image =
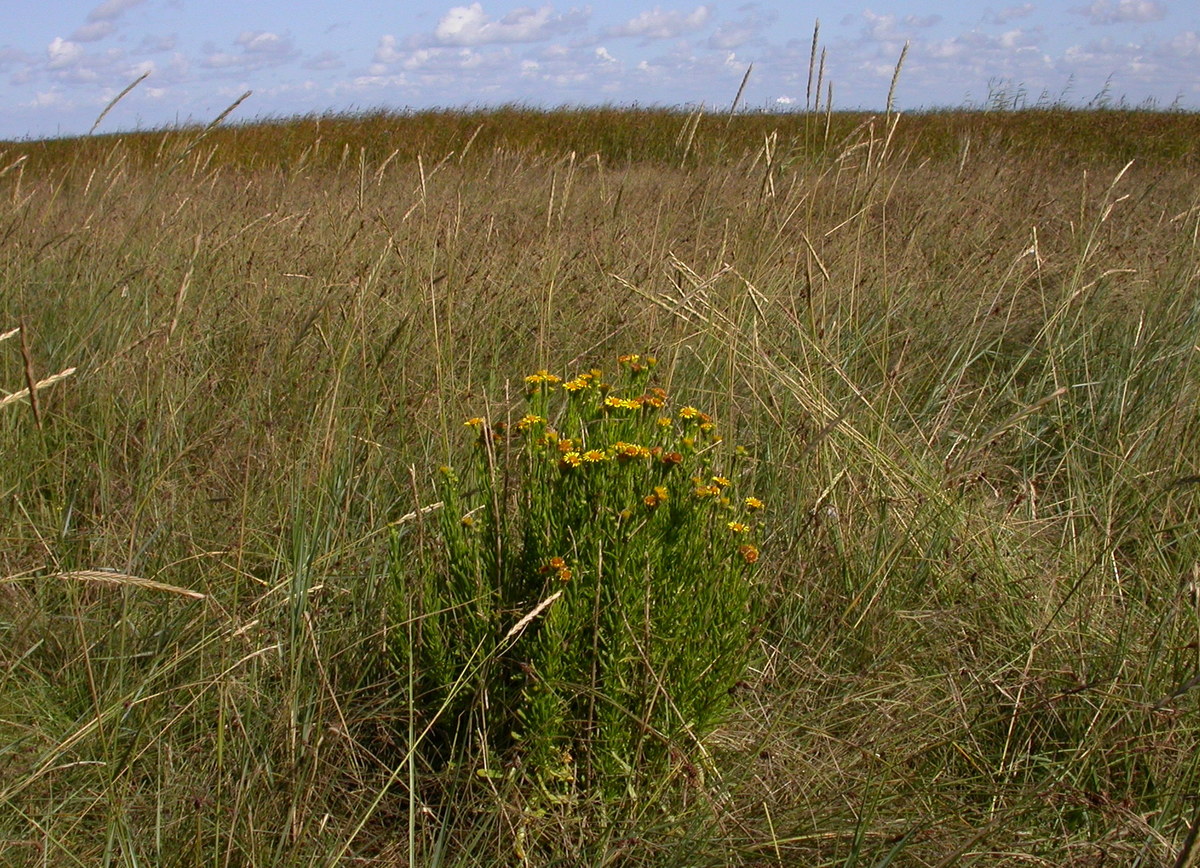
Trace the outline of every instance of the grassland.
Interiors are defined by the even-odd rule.
[[[703,116],[656,110],[510,110],[328,118],[0,145],[0,335],[0,416],[0,861],[7,865],[1180,865],[1189,864],[1200,789],[1200,607],[1200,321],[1197,114],[1065,111]],[[581,792],[552,802],[494,777],[405,763],[412,723],[387,664],[390,533],[432,502],[431,474],[466,448],[462,419],[515,405],[524,373],[606,366],[626,351],[654,352],[669,390],[714,410],[729,439],[750,449],[752,484],[769,506],[759,571],[766,620],[734,714],[705,744],[709,760],[613,804]],[[73,368],[29,398],[4,396]]]

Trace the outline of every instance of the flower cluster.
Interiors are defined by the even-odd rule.
[[[650,381],[657,362],[653,356],[621,355],[611,380],[597,367],[564,377],[544,368],[524,378],[526,406],[511,412],[511,428],[479,416],[465,422],[478,436],[474,471],[463,483],[449,470],[442,474],[442,535],[448,548],[445,579],[431,583],[422,626],[433,659],[480,647],[480,631],[490,629],[508,645],[493,681],[475,687],[511,716],[499,728],[523,754],[521,766],[551,782],[565,749],[588,751],[592,779],[598,786],[671,762],[665,748],[644,739],[646,725],[665,736],[662,744],[690,742],[717,724],[751,658],[753,624],[762,594],[753,588],[765,502],[741,489],[749,475],[746,450],[725,446],[713,416],[690,403],[678,402]],[[466,658],[425,670],[447,674],[471,669]],[[516,640],[510,632],[514,619],[523,626]]]
[[[568,567],[565,559],[559,556],[552,556],[539,570],[539,574],[544,575],[552,575],[559,581],[565,583],[569,581],[573,576],[573,571]]]
[[[591,500],[612,500],[613,496],[625,491],[634,505],[639,499],[643,507],[653,511],[671,499],[671,494],[706,503],[726,516],[720,522],[726,532],[741,538],[757,530],[753,515],[765,509],[763,501],[752,495],[743,497],[735,506],[728,493],[733,483],[727,474],[713,472],[714,448],[722,442],[712,415],[689,403],[670,412],[668,392],[645,381],[658,361],[652,356],[625,354],[616,359],[623,374],[614,384],[605,381],[602,369],[593,368],[565,378],[544,369],[524,378],[531,407],[514,425],[524,435],[531,460],[539,461],[543,455],[563,475],[602,473],[594,483],[607,489],[602,499],[593,494]],[[560,384],[569,399],[553,422],[546,401],[546,391]],[[686,463],[708,471],[674,483],[667,472]],[[734,550],[747,565],[757,562],[758,550],[750,543]],[[631,503],[613,503],[609,511],[622,520],[633,514]],[[484,419],[475,416],[466,423],[473,426],[494,436],[500,425],[489,429]],[[624,482],[619,472],[633,472],[642,479]],[[738,446],[733,458],[745,452]]]

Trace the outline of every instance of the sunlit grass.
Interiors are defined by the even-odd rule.
[[[531,110],[384,114],[3,145],[0,160],[0,336],[0,523],[0,839],[12,864],[310,865],[315,864],[830,864],[1174,864],[1196,811],[1197,535],[1197,115],[1142,112],[926,113],[887,121],[862,115],[700,115],[660,110]],[[633,349],[657,354],[656,381],[676,402],[712,411],[729,441],[749,445],[738,483],[769,506],[757,531],[755,664],[730,692],[731,712],[703,741],[706,764],[677,762],[612,799],[584,787],[555,802],[503,767],[456,776],[447,764],[484,736],[466,731],[436,756],[418,748],[438,708],[413,702],[424,671],[395,665],[408,636],[431,612],[396,619],[396,578],[437,548],[439,466],[471,464],[463,419],[517,411],[529,371],[585,372]]]

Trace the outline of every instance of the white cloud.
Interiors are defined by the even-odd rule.
[[[608,30],[605,35],[612,37],[632,37],[646,39],[668,39],[675,38],[702,28],[708,21],[712,13],[711,6],[703,5],[689,13],[673,10],[664,10],[658,7],[643,13],[619,26]]]
[[[884,40],[896,38],[896,16],[889,14],[877,14],[867,8],[862,14],[866,22],[863,29],[864,36],[873,40]]]
[[[782,106],[789,106],[795,104],[796,100],[789,96],[780,96],[775,99],[775,104]]]
[[[63,93],[56,88],[49,91],[42,91],[36,92],[32,100],[23,103],[23,107],[34,108],[65,108],[72,105],[65,97]]]
[[[1095,0],[1088,6],[1070,10],[1086,17],[1093,24],[1101,25],[1132,22],[1136,23],[1156,21],[1165,18],[1166,9],[1163,3],[1158,0],[1108,0]]]
[[[608,52],[608,50],[602,46],[595,49],[595,57],[602,62],[610,64],[614,64],[618,62],[616,58]]]
[[[1002,34],[999,38],[999,44],[1006,49],[1019,49],[1028,45],[1028,39],[1026,34],[1021,29],[1013,29]]]
[[[1195,31],[1185,31],[1174,36],[1159,53],[1166,57],[1174,59],[1179,58],[1195,58],[1200,57],[1200,35]]]
[[[404,68],[411,70],[416,70],[429,64],[434,58],[434,52],[427,49],[420,49],[415,51],[405,59],[403,64]]]
[[[84,49],[76,43],[57,37],[49,44],[47,50],[49,61],[47,68],[53,70],[66,69],[77,65],[84,58]]]
[[[380,40],[373,57],[373,61],[378,64],[385,64],[394,63],[402,59],[403,54],[397,50],[397,41],[395,36],[391,35],[383,35]]]
[[[514,10],[499,20],[494,20],[487,15],[481,3],[475,2],[468,6],[456,6],[444,15],[434,31],[434,41],[440,45],[473,46],[501,43],[537,42],[580,28],[590,16],[590,9],[573,9],[563,14],[555,14],[551,6],[543,6],[538,9],[523,7]]]
[[[235,41],[249,53],[266,54],[277,54],[289,50],[289,46],[286,40],[272,32],[259,32],[243,31]]]

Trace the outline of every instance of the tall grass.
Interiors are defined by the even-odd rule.
[[[514,864],[1183,864],[1197,807],[1197,494],[1196,115],[1123,112],[928,113],[887,119],[601,110],[540,113],[516,107],[495,111],[365,115],[2,146],[0,168],[0,335],[23,324],[25,341],[0,340],[0,661],[0,839],[11,864],[145,865]],[[414,749],[436,708],[413,708],[392,667],[395,553],[428,538],[438,465],[465,462],[461,420],[520,392],[526,372],[611,366],[618,352],[649,350],[671,395],[715,411],[730,437],[754,445],[745,483],[768,504],[757,567],[767,613],[752,674],[734,689],[735,713],[704,743],[712,764],[663,787],[661,797],[598,802],[584,794],[539,808],[503,774],[465,783]],[[74,375],[37,387],[38,415],[19,392],[74,367]]]

